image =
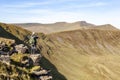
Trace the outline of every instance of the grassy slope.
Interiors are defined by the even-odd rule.
[[[98,30],[93,29],[89,30],[81,30],[71,31],[59,33],[52,34],[48,35],[50,39],[49,40],[47,43],[52,49],[53,53],[51,51],[51,56],[46,56],[57,68],[68,80],[119,80],[120,70],[120,55],[119,57],[120,51],[120,31],[116,30]]]
[[[7,44],[12,43],[10,42],[15,40],[17,43],[22,43],[22,42],[26,36],[28,36],[31,32],[16,26],[12,25],[4,24],[5,23],[0,23],[0,41],[3,41],[7,43]],[[41,62],[41,66],[47,69],[52,69],[52,72],[53,80],[65,80],[65,77],[60,73],[58,71],[54,65],[44,57],[45,58],[42,58]],[[16,61],[12,61],[12,62],[16,63],[11,65],[11,68],[13,70],[9,71],[13,73],[13,75],[16,74],[15,76],[12,77],[16,80],[20,79],[21,80],[33,80],[31,79],[27,79],[30,78],[28,73],[24,73],[24,70],[20,67],[19,71],[17,73],[16,70],[19,70],[14,66],[16,66],[15,64],[17,64],[18,64],[17,59],[19,59],[19,55],[13,58],[15,58],[14,60]],[[10,67],[10,66],[4,64],[0,62],[0,64],[2,64],[0,67],[0,72],[1,70],[0,75],[1,73],[0,77],[0,80],[1,80],[1,78],[6,79],[6,75],[1,75],[3,74],[7,74],[10,72],[6,70],[8,69],[4,66],[6,66]],[[48,45],[47,47],[45,43],[46,41],[44,40],[47,40],[46,36],[44,34],[40,33],[38,33],[38,37],[39,35],[40,40],[44,46],[46,50],[45,51],[49,50],[48,49]],[[21,76],[17,76],[19,72],[23,72],[23,75]]]
[[[120,51],[119,52],[120,48],[120,31],[118,30],[105,30],[91,29],[88,29],[84,30],[78,30],[65,32],[50,34],[46,36],[44,35],[39,35],[41,36],[39,45],[40,45],[42,51],[40,52],[45,56],[41,61],[41,66],[47,68],[52,69],[52,73],[54,78],[53,80],[66,80],[65,77],[69,80],[119,80],[120,71],[119,66],[120,68],[120,55],[119,57]],[[5,24],[2,24],[2,30],[4,33],[6,38],[11,38],[11,37],[5,35],[8,35],[8,32],[12,33],[12,36],[15,36],[21,40],[23,39],[23,35],[21,31],[23,31],[21,28],[19,29],[21,36],[15,34],[19,34],[17,33],[16,32],[18,28],[9,28],[7,31],[4,26],[9,26]],[[3,36],[2,32],[0,35]],[[24,33],[25,35],[27,34],[25,33]],[[15,29],[15,33],[14,31]]]
[[[3,24],[5,23],[0,23],[0,37],[8,38],[11,39],[15,39],[17,43],[22,43],[22,39],[23,41],[25,37],[29,34],[30,34],[30,31],[24,29],[13,25]]]

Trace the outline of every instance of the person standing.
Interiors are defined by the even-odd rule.
[[[38,37],[35,33],[34,31],[30,37],[29,41],[31,49],[31,54],[35,54],[37,47],[37,41]]]

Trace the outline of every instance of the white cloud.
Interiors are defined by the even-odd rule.
[[[75,2],[79,0],[44,0],[46,1],[40,2],[42,1],[37,2],[33,1],[35,2],[23,2],[25,1],[18,3],[17,3],[13,4],[15,3],[11,4],[1,5],[1,7],[8,8],[24,8],[37,6],[41,6],[45,5],[43,6],[51,4],[55,4],[59,3],[57,4],[64,3],[71,3],[73,1]],[[80,0],[83,1],[85,0]],[[99,4],[98,3],[98,5],[99,5]]]
[[[108,5],[108,3],[102,2],[96,2],[98,3],[92,4],[90,5],[97,6],[104,6]]]
[[[75,0],[46,0],[48,1],[40,2],[31,2],[21,3],[13,5],[5,5],[0,7],[2,13],[0,13],[1,18],[0,21],[7,22],[13,22],[11,23],[17,22],[15,23],[24,22],[22,23],[29,22],[35,22],[46,23],[50,23],[62,21],[73,22],[83,20],[87,21],[94,24],[105,24],[109,23],[116,26],[116,27],[120,27],[120,22],[119,24],[120,19],[118,17],[120,13],[119,11],[113,11],[107,10],[111,12],[109,12],[105,11],[103,16],[102,12],[96,12],[98,11],[96,7],[103,7],[103,8],[108,5],[109,5],[109,3],[101,2],[93,2],[81,4],[79,3],[71,4],[67,3],[67,5],[58,5],[59,8],[56,8],[59,10],[56,10],[53,8],[42,9],[41,7],[37,7],[37,9],[32,8],[26,9],[25,8],[37,6],[49,5],[57,3],[61,3],[66,2],[73,1]],[[88,8],[94,8],[97,10],[90,11],[89,12]],[[85,8],[87,9],[82,11],[81,10]],[[60,6],[62,7],[59,7]]]
[[[24,8],[37,6],[41,6],[45,5],[43,6],[51,4],[61,3],[73,1],[78,1],[76,0],[47,0],[42,2],[41,1],[37,2],[33,1],[35,2],[26,2],[20,3],[16,4],[18,3],[14,4],[2,5],[2,7],[9,8]]]
[[[78,4],[77,3],[75,4],[66,5],[65,4],[64,9],[67,8],[65,9],[76,8],[87,8],[96,7],[107,6],[108,4],[109,3],[101,2],[94,2],[90,3]]]
[[[46,1],[44,2],[27,2],[16,4],[14,4],[2,5],[2,7],[7,8],[24,8],[37,6],[41,6],[51,4],[51,2],[50,1]]]
[[[120,13],[120,12],[117,12],[115,16],[114,14],[116,13],[114,12],[103,13],[105,14],[103,16],[100,12],[100,14],[87,13],[83,12],[64,12],[66,11],[61,12],[47,11],[46,11],[42,13],[40,12],[42,11],[37,11],[39,12],[35,11],[38,13],[27,14],[21,15],[14,15],[14,17],[12,16],[5,16],[7,17],[5,20],[5,17],[2,17],[0,20],[1,21],[7,22],[6,21],[10,23],[16,23],[14,22],[19,23],[19,22],[23,23],[28,22],[32,22],[47,23],[52,23],[61,21],[72,22],[84,20],[94,24],[100,25],[101,24],[111,24],[118,28],[120,28],[120,22],[119,24],[120,19],[118,17]],[[35,15],[36,14],[38,15]]]

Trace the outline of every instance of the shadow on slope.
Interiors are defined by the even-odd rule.
[[[8,32],[0,26],[0,37],[11,39],[13,39],[17,42],[15,43],[22,43],[22,41],[21,40],[10,33]]]
[[[15,40],[17,44],[24,43],[22,41],[24,37],[30,33],[30,32],[21,28],[19,28],[15,26],[11,25],[13,26],[5,24],[0,24],[0,37],[11,39],[14,39]],[[67,80],[62,74],[58,72],[57,68],[48,60],[44,57],[45,58],[42,58],[41,62],[41,66],[47,69],[51,69],[53,71],[51,71],[53,78],[53,80]],[[39,34],[40,38],[44,40],[45,37],[46,39],[46,36],[42,34]],[[18,64],[19,67],[19,63],[12,62],[14,63],[12,64]],[[47,46],[45,43],[45,50]]]
[[[64,76],[60,73],[59,72],[55,66],[48,60],[44,57],[42,57],[42,59],[40,61],[40,65],[43,67],[47,69],[50,69],[52,74],[51,75],[53,76],[53,80],[68,80],[64,77],[66,76]]]

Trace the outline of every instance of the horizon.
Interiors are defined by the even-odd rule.
[[[120,7],[119,3],[120,1],[108,0],[110,1],[102,0],[100,1],[96,0],[92,1],[94,0],[20,0],[22,1],[14,0],[2,0],[0,4],[1,5],[0,9],[1,9],[0,17],[1,15],[0,22],[7,23],[44,23],[49,23],[64,22],[68,22],[68,23],[80,21],[85,21],[89,23],[91,23],[97,25],[110,24],[120,29],[120,22],[119,24],[120,19],[118,17],[120,13],[119,9]]]

